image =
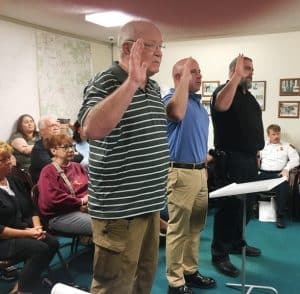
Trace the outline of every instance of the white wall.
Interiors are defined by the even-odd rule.
[[[39,119],[41,111],[41,102],[43,103],[38,83],[39,75],[43,74],[38,66],[37,46],[36,33],[37,29],[5,21],[0,19],[0,38],[1,42],[0,49],[0,94],[1,100],[0,115],[1,119],[0,130],[0,140],[7,140],[9,137],[15,125],[16,119],[22,114],[27,113],[32,115],[36,121]],[[88,41],[91,47],[91,63],[92,74],[101,71],[111,64],[111,49],[110,44],[100,43]],[[67,75],[63,78],[71,80],[71,76]],[[59,115],[52,110],[51,113]]]
[[[110,44],[103,44],[95,43],[91,42],[91,48],[92,68],[92,73],[95,74],[102,71],[106,69],[111,65],[112,57],[112,51],[110,47]]]
[[[240,52],[252,58],[254,62],[254,80],[267,80],[266,103],[266,111],[262,112],[265,127],[271,123],[278,123],[282,128],[283,139],[292,143],[300,150],[299,119],[277,118],[278,100],[300,100],[299,96],[279,97],[279,78],[300,77],[300,60],[299,56],[300,40],[300,32],[252,36],[188,41],[167,43],[160,72],[154,77],[159,83],[163,90],[172,86],[171,70],[174,63],[179,59],[192,55],[199,62],[203,76],[203,80],[219,80],[223,82],[227,79],[228,65],[233,58]],[[1,42],[0,51],[0,91],[1,103],[0,114],[1,118],[0,131],[0,140],[8,139],[13,125],[18,116],[23,113],[31,113],[35,119],[39,119],[39,97],[37,81],[35,31],[36,29],[0,20],[0,38],[6,42]],[[111,56],[112,52],[110,44],[102,44],[95,42],[90,42],[91,46],[92,74],[105,69],[110,65],[112,60]],[[115,46],[113,51],[114,59],[118,59],[118,50]],[[209,146],[212,146],[212,127],[211,125]]]
[[[176,61],[182,58],[191,56],[198,60],[203,76],[203,80],[218,80],[222,83],[227,80],[228,70],[228,66],[232,59],[240,52],[253,59],[254,65],[254,80],[266,80],[266,109],[263,113],[263,119],[265,128],[272,123],[276,123],[280,125],[282,129],[282,139],[293,143],[300,151],[299,119],[281,118],[277,117],[279,100],[295,100],[300,101],[300,96],[279,96],[279,82],[280,78],[288,78],[295,77],[300,78],[300,60],[299,56],[300,40],[300,32],[293,32],[289,33],[274,34],[227,38],[188,41],[182,42],[173,42],[167,43],[164,52],[163,60],[160,71],[155,77],[161,86],[163,90],[172,85],[171,71],[173,66]],[[212,146],[212,124],[210,130],[209,146]]]
[[[0,140],[4,140],[8,139],[15,121],[20,114],[29,113],[35,118],[39,118],[39,103],[38,96],[37,77],[36,73],[37,65],[35,41],[35,36],[33,30],[29,28],[20,26],[5,22],[0,20],[0,37],[1,41],[0,50],[0,94],[1,100],[0,115],[1,119],[0,130]]]

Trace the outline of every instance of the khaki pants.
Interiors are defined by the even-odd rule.
[[[93,236],[93,240],[95,244],[94,265],[94,270],[91,288],[91,293],[96,294],[103,294],[107,293],[112,294],[149,294],[151,289],[156,270],[158,258],[159,234],[159,211],[142,216],[138,216],[128,220],[127,219],[105,220],[92,219]]]
[[[204,226],[206,221],[208,201],[207,178],[205,169],[198,170],[174,168],[170,168],[168,182],[168,199],[169,221],[166,242],[166,262],[167,278],[171,287],[177,287],[185,285],[184,274],[190,274],[195,273],[198,269],[198,256],[200,241],[200,233]]]

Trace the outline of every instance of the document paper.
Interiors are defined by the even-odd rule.
[[[241,183],[240,184],[234,183],[228,185],[209,193],[209,197],[212,198],[222,197],[226,196],[237,195],[252,193],[265,191],[269,191],[283,182],[287,180],[287,178],[285,177],[280,177],[280,178],[264,180],[251,182]]]

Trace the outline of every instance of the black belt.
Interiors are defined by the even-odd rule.
[[[279,173],[282,171],[280,170],[260,170],[261,172],[268,173]]]
[[[191,169],[199,169],[199,170],[204,168],[206,167],[206,163],[205,162],[199,163],[182,163],[174,162],[170,162],[169,166],[172,167],[176,168]]]

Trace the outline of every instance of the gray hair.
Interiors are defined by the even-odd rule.
[[[57,117],[54,115],[45,115],[41,117],[38,122],[38,126],[39,130],[47,128],[47,122],[51,120],[53,120],[57,121]]]

